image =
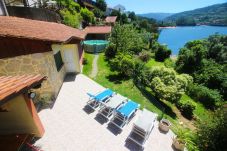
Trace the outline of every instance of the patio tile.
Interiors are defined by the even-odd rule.
[[[41,147],[42,150],[47,151],[125,151],[132,150],[139,151],[138,147],[131,142],[126,141],[127,136],[129,135],[132,129],[132,124],[138,117],[141,111],[137,111],[136,115],[129,124],[124,127],[122,132],[116,135],[113,131],[108,128],[108,123],[100,124],[96,117],[97,111],[89,114],[83,110],[88,99],[87,92],[94,93],[104,90],[104,87],[101,86],[87,77],[81,74],[76,76],[75,81],[65,82],[62,87],[54,105],[52,109],[48,109],[42,110],[39,114],[40,117],[45,129],[45,133],[43,137],[36,141],[35,145]],[[146,144],[145,151],[173,151],[172,146],[172,138],[174,135],[171,131],[166,134],[160,133],[158,129],[158,123],[156,122],[153,130]]]

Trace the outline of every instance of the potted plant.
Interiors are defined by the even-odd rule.
[[[196,147],[193,141],[191,140],[193,140],[193,136],[189,129],[183,128],[178,128],[180,127],[174,129],[175,134],[176,132],[176,136],[177,137],[173,138],[173,142],[172,144],[175,149],[180,151],[184,151],[184,150],[187,144],[187,147],[195,149],[194,147]]]
[[[167,133],[169,131],[171,124],[172,123],[168,122],[170,121],[165,118],[164,117],[164,113],[162,113],[162,115],[158,118],[162,120],[159,121],[159,129],[164,132]]]

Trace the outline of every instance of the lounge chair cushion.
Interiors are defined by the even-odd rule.
[[[148,132],[152,126],[153,126],[156,119],[157,118],[157,114],[156,114],[145,109],[144,109],[141,115],[140,115],[138,120],[134,123],[136,127],[144,131],[144,132]]]
[[[102,101],[106,98],[111,96],[115,93],[111,90],[109,89],[107,89],[102,92],[96,95],[96,96],[89,93],[87,93],[89,96],[93,98],[97,101]]]
[[[124,116],[129,117],[132,112],[139,108],[140,105],[130,100],[128,102],[118,110],[116,111],[118,112]]]
[[[127,98],[122,96],[118,94],[116,95],[114,95],[106,105],[106,106],[111,108],[114,109],[116,108],[125,101],[127,100]]]

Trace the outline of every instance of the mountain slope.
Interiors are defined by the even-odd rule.
[[[227,3],[222,3],[224,4],[220,4],[212,5],[207,7],[196,9],[191,11],[187,11],[175,14],[170,16],[165,19],[165,21],[176,21],[183,18],[193,18],[196,23],[197,24],[214,25],[227,25]]]
[[[173,13],[147,13],[145,14],[138,14],[136,15],[148,18],[152,18],[158,20],[162,20],[169,16],[173,15]]]

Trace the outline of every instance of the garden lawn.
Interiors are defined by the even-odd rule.
[[[179,121],[183,121],[186,126],[192,129],[194,129],[193,122],[184,118],[174,104],[171,103],[166,101],[164,102],[157,101],[154,97],[153,92],[150,88],[141,89],[134,85],[132,79],[128,79],[123,77],[119,75],[115,72],[110,71],[110,68],[107,61],[106,62],[105,57],[103,53],[99,56],[98,62],[98,66],[99,70],[97,76],[92,80],[94,80],[98,83],[107,88],[109,88],[122,95],[140,104],[141,104],[141,109],[145,107],[146,108],[151,111],[157,113],[160,117],[163,116],[163,112],[165,112],[164,117],[165,118],[169,119],[173,125],[178,125],[179,127]],[[181,99],[189,99],[194,102],[195,102],[196,106],[196,110],[195,108],[194,113],[199,119],[207,119],[207,116],[208,118],[210,112],[205,109],[202,104],[198,103],[193,100],[188,96],[184,94]],[[83,71],[84,74],[88,76],[90,75],[92,68],[92,63],[94,56],[95,55],[91,54],[86,53],[85,56],[87,58],[88,62]],[[150,67],[155,66],[163,66],[165,65],[161,62],[157,62],[153,59],[151,59],[146,65]]]
[[[148,67],[157,66],[164,66],[164,63],[162,62],[158,62],[154,60],[156,59],[152,58],[146,63],[147,68]]]
[[[88,53],[85,52],[84,57],[87,61],[87,64],[83,65],[83,72],[81,72],[87,76],[89,76],[91,73],[92,69],[92,65],[94,57],[94,54]]]
[[[141,109],[145,107],[149,110],[158,114],[159,114],[160,117],[162,114],[163,109],[161,104],[151,95],[152,91],[148,88],[147,87],[144,91],[136,87],[131,79],[126,79],[121,76],[120,76],[115,72],[110,71],[107,60],[106,62],[104,54],[100,54],[98,61],[98,66],[99,70],[97,76],[92,80],[94,80],[103,86],[107,88],[109,88],[122,95],[140,104],[141,104]],[[176,115],[173,114],[169,115],[165,114],[164,117],[170,120],[173,124],[178,124],[178,120],[176,116]],[[168,113],[169,109],[165,111]]]

